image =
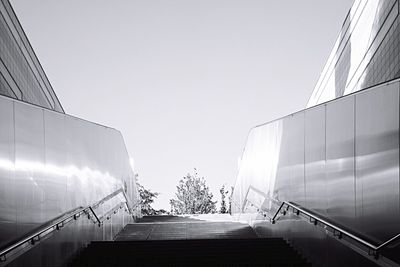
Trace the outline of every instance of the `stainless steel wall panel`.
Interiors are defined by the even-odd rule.
[[[16,233],[16,199],[14,198],[15,194],[14,167],[14,126],[13,103],[0,98],[0,246],[10,240]]]
[[[323,215],[326,215],[327,203],[326,194],[327,186],[325,164],[326,151],[325,150],[325,105],[323,105],[307,110],[305,113],[305,145],[304,143],[305,151],[305,184],[306,206],[314,211]]]
[[[15,193],[14,197],[17,202],[17,222],[20,229],[24,231],[32,227],[36,224],[42,223],[46,219],[44,206],[45,193],[44,189],[46,181],[43,174],[45,164],[44,159],[44,137],[43,110],[35,107],[17,102],[14,103],[15,121]]]
[[[92,204],[123,186],[134,203],[139,199],[133,172],[121,133],[116,130],[63,114],[58,113],[0,96],[0,247],[10,240],[18,238],[39,225],[52,219],[71,209]],[[32,261],[49,266],[58,265],[83,245],[92,240],[111,240],[124,224],[132,221],[132,216],[126,216],[125,210],[120,210],[100,228],[84,216],[67,226],[63,230],[29,252],[15,262],[16,266]],[[121,193],[98,208],[99,214],[104,214],[124,199]],[[46,253],[46,257],[41,257],[42,253]]]
[[[250,132],[242,158],[233,195],[233,207],[243,207],[249,199],[247,193],[251,187],[252,192],[261,191],[273,198],[275,203],[290,201],[304,206],[312,211],[358,235],[378,244],[398,234],[400,222],[399,140],[399,101],[400,79],[392,82],[371,88],[285,117],[253,128]],[[234,215],[245,220],[257,218],[257,210],[248,208],[243,211],[239,208],[234,208]],[[261,207],[272,216],[277,207],[273,208],[270,201],[266,200]],[[264,171],[257,171],[253,169],[272,169],[273,164],[277,166],[276,175],[269,175]],[[272,125],[279,125],[279,131],[272,131]],[[290,238],[292,233],[288,232],[285,237]],[[264,137],[271,140],[257,140]],[[279,160],[272,164],[274,158]],[[267,183],[274,186],[265,187]],[[264,151],[276,151],[270,153]]]
[[[290,150],[289,158],[290,174],[292,181],[291,180],[292,201],[298,204],[306,206],[305,191],[304,162],[304,153],[305,155],[304,146],[304,112],[301,112],[291,115],[289,130],[289,152]]]
[[[355,226],[355,213],[356,207],[355,190],[354,149],[354,138],[355,134],[354,129],[354,102],[355,100],[354,95],[331,102],[326,105],[326,183],[327,193],[326,197],[327,201],[327,214],[329,219],[342,225],[351,226]]]
[[[290,130],[291,117],[286,117],[281,120],[282,126],[282,136],[280,145],[278,165],[277,173],[276,178],[276,183],[273,198],[281,201],[286,200],[292,199],[292,193],[294,190],[292,187],[292,177],[290,161],[291,146],[289,141],[291,137]]]
[[[357,215],[360,220],[363,233],[370,238],[378,242],[384,241],[389,238],[398,233],[398,225],[400,224],[399,201],[399,84],[398,82],[378,87],[356,95],[356,174],[357,200],[362,202],[357,204]]]
[[[67,168],[66,148],[66,142],[65,115],[53,112],[44,112],[45,142],[45,169],[44,176],[45,178],[44,189],[46,193],[44,201],[45,205],[46,215],[47,218],[52,218],[67,211],[66,201],[67,187],[67,176],[64,170]]]
[[[68,178],[67,188],[68,204],[72,208],[79,204],[87,205],[96,201],[101,196],[105,196],[124,185],[120,177],[114,175],[113,170],[116,170],[114,159],[105,148],[105,143],[109,142],[114,144],[116,140],[110,139],[107,134],[99,133],[96,132],[96,126],[81,120],[72,118],[66,119],[67,137],[67,155],[68,161],[72,168]],[[71,192],[81,192],[76,195]],[[109,161],[104,160],[105,155]],[[104,130],[107,131],[106,127]]]

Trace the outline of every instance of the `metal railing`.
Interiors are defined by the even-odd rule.
[[[119,209],[126,205],[127,211],[131,214],[133,213],[130,204],[131,202],[129,198],[126,194],[123,188],[121,188],[108,195],[99,201],[91,205],[84,207],[80,206],[70,211],[66,212],[54,219],[38,227],[34,232],[24,236],[12,244],[8,246],[0,251],[0,262],[5,262],[8,254],[25,244],[30,243],[33,245],[41,239],[54,231],[59,230],[68,223],[79,218],[83,214],[87,215],[87,219],[92,219],[91,214],[92,214],[95,220],[94,223],[98,223],[99,228],[105,220],[110,219],[111,214],[116,213],[118,209]],[[99,218],[94,210],[101,205],[114,197],[120,193],[122,193],[126,201],[121,202],[104,215]],[[133,208],[137,206],[137,202]]]
[[[257,208],[257,212],[261,214],[264,218],[268,218],[271,223],[275,224],[277,217],[281,212],[284,216],[290,207],[296,215],[304,214],[310,218],[310,221],[316,225],[319,223],[329,227],[333,230],[333,235],[341,240],[343,236],[345,236],[368,248],[368,255],[372,256],[376,259],[379,259],[380,251],[390,245],[400,240],[400,233],[379,245],[375,245],[361,237],[355,235],[346,230],[339,226],[335,225],[321,217],[308,211],[296,204],[292,202],[284,201],[281,202],[268,196],[268,195],[261,191],[250,185],[246,193],[243,205],[239,205],[233,201],[232,201],[239,209],[242,214],[246,208],[248,202],[249,203]],[[249,191],[253,191],[258,194],[262,196],[266,199],[279,205],[278,209],[275,213],[273,217],[269,217],[269,211],[265,211],[259,206],[254,203],[248,199]],[[283,208],[286,206],[286,209]]]
[[[293,212],[297,214],[297,215],[304,214],[308,216],[312,222],[316,225],[320,223],[333,229],[334,235],[340,239],[345,235],[351,239],[365,246],[369,249],[368,254],[374,256],[377,260],[379,257],[379,252],[383,249],[396,241],[400,239],[400,233],[379,245],[375,245],[366,240],[361,237],[355,235],[346,230],[339,226],[333,224],[333,223],[329,222],[323,218],[306,210],[293,202],[289,202],[283,201],[279,208],[271,219],[271,222],[273,225],[276,221],[277,217],[284,207],[285,205],[287,210],[284,210],[283,215],[285,215],[289,208],[292,208]]]
[[[249,192],[252,191],[260,195],[265,199],[263,200],[267,199],[272,202],[276,203],[280,203],[280,202],[270,197],[266,194],[260,190],[251,185],[249,186],[244,199],[242,207],[240,207],[242,214],[246,208],[248,202],[251,206],[255,206],[257,208],[257,212],[258,212],[264,216],[265,217],[269,217],[267,218],[272,219],[267,212],[262,209],[262,207],[254,203],[248,199]],[[232,201],[232,203],[234,203],[238,206],[235,202]]]

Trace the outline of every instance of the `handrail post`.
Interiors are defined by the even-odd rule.
[[[90,211],[91,211],[98,223],[99,228],[101,226],[101,222],[98,217],[96,213],[94,211],[90,205],[89,207]]]
[[[285,202],[283,201],[275,214],[272,218],[271,221],[272,224],[275,224],[275,219],[278,215],[282,208],[285,204]]]

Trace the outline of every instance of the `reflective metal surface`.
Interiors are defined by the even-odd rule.
[[[316,212],[320,214],[326,215],[327,211],[327,187],[324,185],[327,184],[326,171],[325,167],[326,163],[325,159],[326,153],[325,145],[326,137],[326,129],[325,120],[326,116],[325,112],[326,106],[322,105],[308,110],[305,114],[305,141],[304,145],[305,151],[305,160],[304,158],[305,166],[305,187],[306,205],[311,208]]]
[[[355,141],[356,155],[356,198],[357,202],[356,213],[359,220],[361,229],[365,233],[372,239],[378,241],[385,241],[394,235],[399,233],[400,218],[399,205],[399,83],[392,83],[392,84],[375,88],[374,90],[356,95],[356,137]]]
[[[354,112],[354,107],[355,97],[352,96],[334,101],[330,103],[326,106],[326,182],[327,214],[332,221],[341,225],[356,226],[355,213],[356,197],[355,186],[356,186],[354,177],[355,173],[354,167],[355,163],[354,151],[355,145],[354,141],[355,129],[354,121],[355,117]]]
[[[254,128],[250,132],[242,158],[233,196],[233,200],[236,204],[232,206],[233,213],[239,220],[248,220],[261,219],[254,210],[247,209],[242,213],[238,207],[242,205],[249,186],[261,191],[265,195],[280,201],[291,201],[321,215],[328,221],[334,223],[374,244],[378,245],[400,232],[399,151],[399,96],[400,80],[389,83],[352,94]],[[296,220],[291,218],[288,226],[281,234],[290,239],[294,229],[301,229],[302,235],[306,239],[315,235],[314,230],[303,231]],[[273,214],[277,207],[265,197],[262,209]],[[273,172],[254,172],[254,168],[275,171]],[[271,155],[264,151],[274,151]],[[250,201],[254,203],[250,194]],[[280,130],[271,131],[272,128]]]
[[[137,188],[127,152],[121,135],[117,130],[92,123],[83,120],[4,97],[0,97],[0,246],[20,237],[37,226],[71,209],[92,204],[120,188],[126,188],[127,194],[135,204],[138,199]],[[30,255],[40,257],[42,249],[50,259],[40,259],[49,262],[57,261],[51,255],[63,254],[62,259],[89,240],[111,240],[124,225],[133,219],[120,209],[103,227],[99,228],[88,220],[80,220],[67,226],[68,230],[64,230],[49,239],[50,244],[45,242],[26,255]],[[105,214],[123,200],[123,195],[109,200],[98,208],[99,215]],[[54,254],[47,254],[50,250]]]

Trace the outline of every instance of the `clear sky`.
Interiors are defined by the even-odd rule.
[[[154,207],[169,210],[169,199],[173,197],[178,181],[196,166],[200,175],[205,177],[217,200],[219,196],[218,189],[223,184],[234,185],[238,159],[241,154],[250,128],[304,108],[334,43],[353,0],[262,1],[258,0],[100,0],[10,0],[18,17],[66,112],[73,115],[119,129],[123,134],[129,152],[134,159],[140,182],[150,189],[162,193]]]

